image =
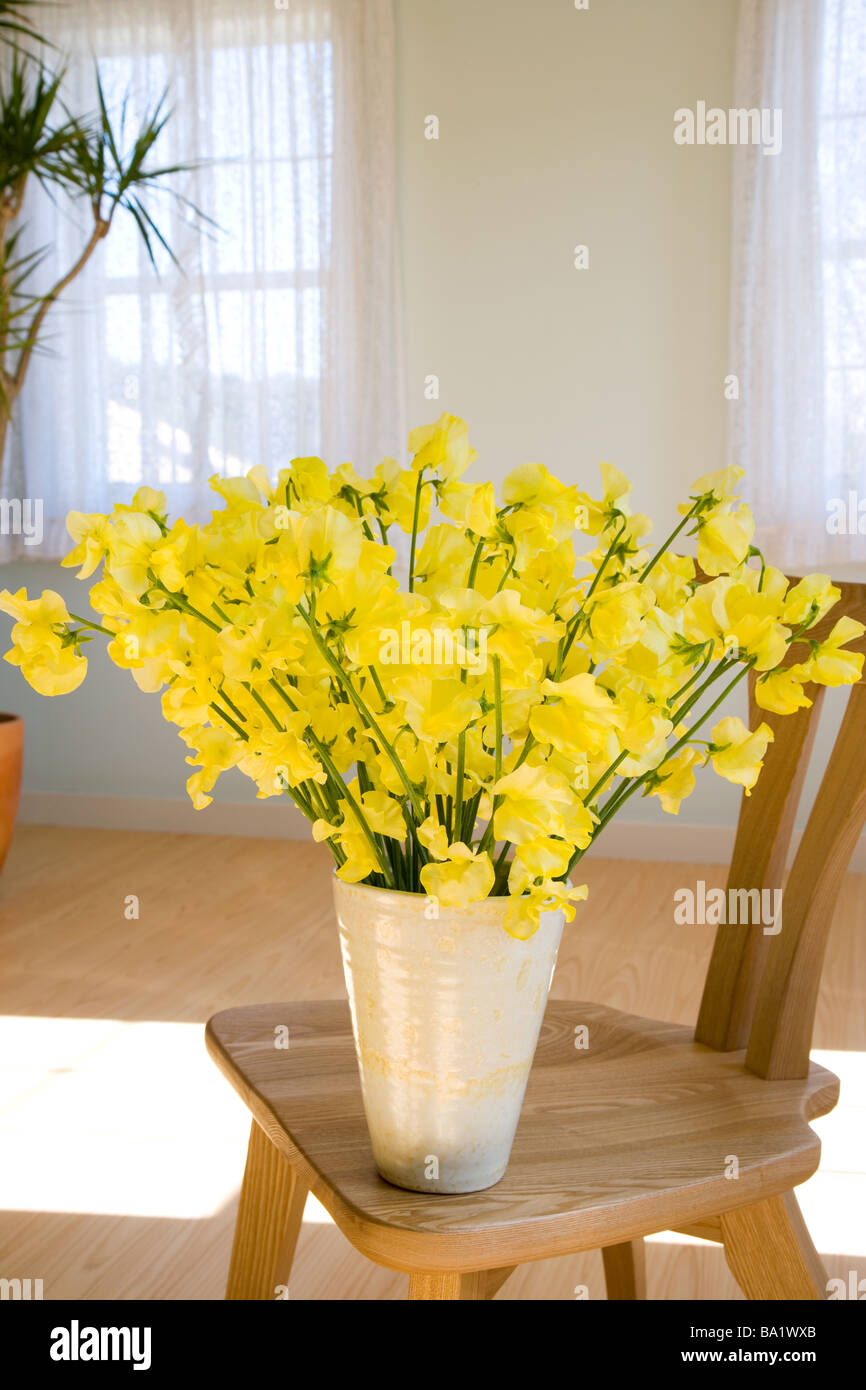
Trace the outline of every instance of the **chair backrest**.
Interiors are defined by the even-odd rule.
[[[780,931],[767,935],[761,923],[718,926],[695,1032],[695,1040],[721,1051],[747,1048],[746,1065],[761,1077],[780,1079],[806,1076],[823,958],[842,879],[866,818],[866,680],[850,688],[847,708],[784,891]],[[799,797],[813,746],[824,690],[811,684],[805,691],[815,703],[786,717],[760,710],[754,701],[755,676],[749,678],[750,720],[762,719],[772,727],[776,739],[768,748],[760,778],[750,797],[743,799],[727,884],[728,889],[781,890]],[[823,639],[843,613],[866,623],[866,583],[840,583],[841,599],[809,636]],[[845,645],[848,650],[866,652],[866,635]],[[800,659],[795,648],[788,664]]]

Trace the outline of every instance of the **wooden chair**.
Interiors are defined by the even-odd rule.
[[[821,1299],[828,1282],[792,1191],[818,1167],[821,1146],[807,1121],[828,1112],[838,1099],[839,1080],[808,1058],[824,950],[839,887],[866,815],[866,683],[851,689],[846,715],[785,888],[782,930],[770,936],[760,926],[719,926],[695,1029],[641,1018],[599,1005],[552,1001],[547,1010],[509,1168],[501,1183],[483,1193],[454,1196],[403,1192],[377,1177],[367,1135],[346,1002],[261,1005],[218,1013],[206,1027],[210,1054],[245,1101],[253,1118],[228,1279],[228,1299],[272,1299],[287,1282],[308,1189],[318,1197],[346,1237],[374,1262],[408,1273],[410,1299],[489,1299],[519,1263],[601,1247],[609,1298],[635,1299],[645,1295],[642,1236],[666,1229],[683,1231],[723,1243],[728,1264],[748,1298]],[[780,887],[823,690],[812,687],[813,707],[782,719],[756,709],[751,685],[752,714],[772,724],[775,734],[758,787],[743,803],[728,881],[729,889]],[[823,636],[842,610],[866,620],[866,585],[842,585],[843,599],[817,632]],[[279,1024],[291,1030],[288,1051],[273,1046]],[[589,1048],[576,1050],[575,1028],[589,1027]]]

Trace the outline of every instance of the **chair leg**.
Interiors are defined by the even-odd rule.
[[[514,1271],[518,1266],[510,1266],[508,1267],[502,1267],[486,1271],[486,1282],[485,1291],[483,1297],[488,1300],[493,1298],[499,1289]]]
[[[646,1300],[646,1292],[645,1249],[643,1240],[639,1239],[602,1248],[607,1295],[609,1300]]]
[[[827,1274],[820,1257],[815,1249],[793,1192],[789,1192],[721,1215],[720,1220],[726,1261],[748,1299],[822,1300],[827,1296]]]
[[[253,1120],[236,1223],[226,1293],[226,1300],[270,1300],[276,1298],[281,1287],[286,1289],[302,1218],[308,1189],[299,1176],[257,1123]]]
[[[466,1272],[422,1272],[409,1275],[409,1301],[421,1300],[436,1301],[445,1300],[466,1301],[491,1299],[516,1267],[512,1266],[489,1270]]]

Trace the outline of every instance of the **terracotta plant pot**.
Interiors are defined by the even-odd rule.
[[[419,1192],[464,1193],[486,1189],[500,1180],[506,1169],[548,995],[564,920],[560,910],[543,914],[539,931],[527,941],[514,939],[502,929],[509,899],[492,897],[463,908],[444,908],[431,921],[425,896],[335,881],[335,900],[367,1122],[378,1172],[391,1184]]]
[[[17,715],[0,712],[0,871],[3,866],[14,832],[19,803],[22,768],[24,721]]]

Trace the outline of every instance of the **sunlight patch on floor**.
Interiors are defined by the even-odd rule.
[[[3,1158],[0,1203],[5,1209],[189,1219],[212,1216],[238,1193],[249,1127],[249,1113],[205,1053],[203,1025],[196,1023],[0,1016],[0,1152]]]

